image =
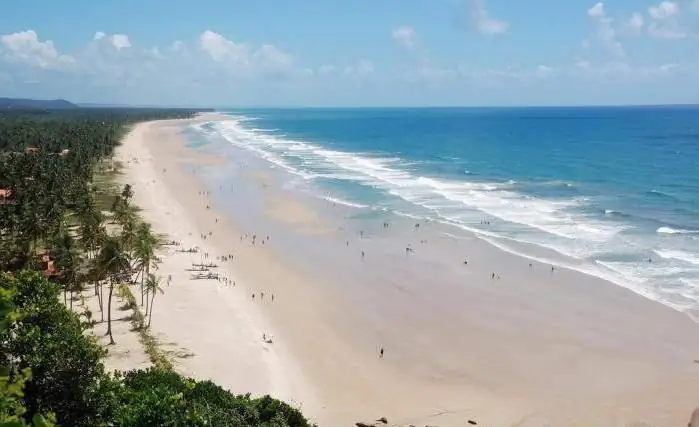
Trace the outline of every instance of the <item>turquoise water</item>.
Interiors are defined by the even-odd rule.
[[[265,160],[297,178],[307,189],[330,201],[356,209],[355,218],[375,218],[379,215],[399,215],[440,221],[449,226],[472,231],[508,250],[540,259],[554,253],[547,261],[599,276],[680,310],[699,310],[699,107],[630,107],[618,108],[437,109],[307,109],[230,111],[231,120],[197,125],[191,131],[207,138],[223,138],[231,144]]]

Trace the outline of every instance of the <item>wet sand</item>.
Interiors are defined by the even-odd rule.
[[[157,231],[182,242],[182,247],[197,246],[219,265],[218,272],[236,281],[236,286],[213,280],[191,280],[186,268],[203,256],[179,253],[170,248],[158,273],[173,280],[156,300],[152,326],[159,338],[185,357],[176,358],[177,369],[191,376],[210,378],[236,392],[269,393],[297,404],[322,425],[345,425],[382,416],[404,424],[452,426],[463,425],[468,418],[488,426],[605,425],[645,422],[657,425],[684,425],[699,396],[699,334],[697,327],[688,317],[605,281],[571,271],[559,270],[506,253],[469,234],[448,237],[436,224],[424,223],[416,230],[413,219],[395,220],[388,229],[379,222],[360,237],[344,207],[323,206],[295,192],[278,173],[257,162],[243,162],[222,145],[200,150],[188,149],[178,131],[183,121],[138,124],[118,152],[125,165],[125,181],[135,186],[136,202]],[[216,256],[234,254],[234,261],[219,262]],[[264,342],[261,335],[272,336],[272,345]]]

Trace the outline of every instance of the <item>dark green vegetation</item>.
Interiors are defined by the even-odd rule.
[[[62,109],[77,108],[77,105],[63,99],[51,100],[36,100],[30,99],[8,98],[0,98],[0,109],[18,109],[22,110],[29,109]]]
[[[159,278],[153,274],[159,262],[156,252],[163,242],[139,216],[132,205],[133,191],[128,185],[117,189],[109,179],[116,171],[111,159],[113,151],[132,123],[146,120],[190,117],[194,111],[135,109],[77,109],[30,115],[0,113],[0,427],[32,425],[37,426],[306,426],[310,425],[298,410],[271,398],[252,399],[248,396],[236,396],[208,381],[200,382],[182,377],[169,369],[169,363],[153,360],[156,368],[119,374],[107,374],[103,362],[107,351],[101,347],[88,329],[97,322],[106,322],[111,343],[112,297],[121,290],[129,290],[128,306],[146,305],[145,315],[140,313],[134,327],[143,334],[148,329]],[[99,301],[99,313],[81,312],[80,295],[91,294]]]

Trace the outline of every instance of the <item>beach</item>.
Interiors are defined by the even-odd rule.
[[[277,170],[250,158],[232,158],[222,140],[200,150],[189,147],[182,131],[188,125],[226,118],[210,115],[189,121],[162,121],[137,124],[117,151],[117,158],[124,166],[123,184],[132,184],[141,215],[160,234],[181,244],[165,248],[157,274],[167,279],[154,304],[152,331],[182,374],[212,380],[236,393],[270,394],[299,407],[321,426],[347,425],[384,416],[396,424],[460,426],[470,419],[487,426],[520,426],[625,425],[638,421],[659,426],[682,425],[699,402],[699,328],[688,316],[598,278],[510,254],[471,234],[445,234],[437,224],[405,218],[386,225],[377,219],[370,228],[356,230],[343,219],[352,214],[350,207],[315,201],[295,191]],[[229,280],[192,280],[192,263],[217,263],[216,272]],[[198,246],[197,254],[176,251]]]

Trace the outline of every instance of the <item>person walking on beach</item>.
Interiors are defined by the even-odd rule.
[[[380,349],[380,358],[383,358],[384,356],[384,349],[382,346]]]

